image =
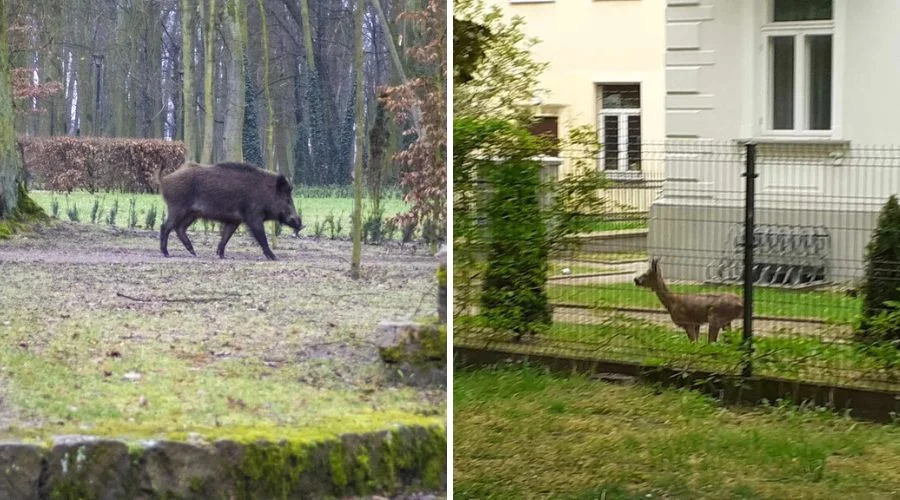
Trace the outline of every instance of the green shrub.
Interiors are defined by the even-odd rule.
[[[132,196],[129,202],[129,206],[130,204],[129,210],[128,227],[131,229],[136,229],[137,225],[138,216],[136,208],[136,198]]]
[[[115,198],[112,206],[107,214],[106,219],[107,224],[111,226],[115,226],[118,212],[118,198]]]
[[[362,230],[363,234],[363,240],[369,244],[380,244],[383,240],[383,231],[384,225],[383,214],[383,210],[379,209],[376,213],[374,210],[368,214],[363,224]]]
[[[157,215],[157,209],[156,204],[152,204],[148,210],[145,216],[145,228],[151,230],[155,228]]]
[[[321,221],[316,217],[313,227],[313,233],[315,238],[320,239],[324,235],[325,227],[325,223]]]
[[[900,205],[896,196],[892,195],[882,209],[874,232],[866,249],[864,281],[861,290],[863,296],[862,317],[856,333],[858,339],[868,343],[889,342],[897,342],[900,347],[900,314],[891,304],[900,304]]]
[[[100,202],[99,197],[94,197],[94,201],[91,210],[90,216],[90,220],[91,224],[97,224],[98,218],[100,211]]]
[[[67,214],[70,221],[75,222],[80,222],[80,217],[79,212],[77,204],[73,204],[72,206],[67,208]]]

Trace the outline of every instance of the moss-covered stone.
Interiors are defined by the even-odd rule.
[[[410,363],[416,365],[429,362],[444,362],[446,358],[446,328],[438,324],[405,321],[394,321],[390,322],[382,322],[377,329],[375,337],[381,359],[388,363]]]
[[[3,498],[47,498],[62,499],[99,498],[168,498],[173,499],[218,498],[253,499],[333,498],[374,495],[391,496],[413,491],[446,489],[446,436],[444,426],[408,427],[360,434],[347,434],[315,442],[289,440],[244,442],[224,440],[210,444],[167,441],[146,441],[136,444],[80,436],[57,439],[51,450],[36,445],[0,444],[0,493]],[[9,488],[8,478],[17,479],[15,489]],[[4,470],[14,471],[15,475],[3,474]],[[28,459],[21,459],[24,448]]]

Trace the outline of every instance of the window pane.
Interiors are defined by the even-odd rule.
[[[772,59],[772,125],[774,130],[789,130],[794,128],[794,37],[771,37]]]
[[[773,21],[778,22],[802,21],[817,20],[829,20],[833,18],[832,0],[774,0]]]
[[[604,109],[629,108],[640,108],[640,85],[602,85],[602,103],[601,107]]]
[[[603,150],[605,154],[604,167],[605,170],[618,170],[618,165],[619,146],[618,142],[619,138],[618,120],[618,116],[611,115],[603,117]]]
[[[813,130],[829,130],[831,126],[832,47],[832,35],[811,35],[807,37],[809,68],[809,128]]]
[[[633,170],[637,171],[641,170],[641,115],[627,116],[628,128],[628,170]]]

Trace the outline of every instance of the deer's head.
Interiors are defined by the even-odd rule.
[[[653,288],[654,285],[659,282],[661,276],[658,264],[660,259],[656,258],[652,258],[649,269],[644,273],[634,279],[635,286]]]

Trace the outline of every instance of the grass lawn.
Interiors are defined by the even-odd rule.
[[[631,500],[654,498],[685,499],[772,499],[899,498],[900,489],[900,426],[856,422],[829,412],[781,406],[746,409],[723,408],[711,398],[688,390],[661,390],[641,385],[620,385],[598,382],[575,376],[564,378],[530,367],[507,367],[472,371],[458,370],[454,372],[454,497],[460,499],[541,498]]]
[[[586,224],[588,232],[599,232],[623,230],[636,229],[647,229],[648,225],[646,220],[596,220],[592,220]]]
[[[584,262],[605,263],[613,263],[639,261],[646,260],[648,257],[646,253],[634,252],[611,252],[599,253],[578,251],[572,253],[566,257],[576,261]]]
[[[507,349],[513,352],[554,354],[638,363],[651,366],[666,366],[735,374],[741,373],[742,333],[740,327],[728,332],[721,332],[717,344],[708,344],[705,339],[706,329],[701,330],[701,342],[689,343],[683,330],[637,318],[616,315],[588,324],[555,322],[548,332],[521,344],[492,344],[492,348]],[[869,348],[864,352],[855,344],[829,341],[817,336],[794,334],[793,335],[759,336],[754,339],[753,370],[756,375],[867,387],[900,389],[900,351],[894,348]],[[479,335],[490,335],[478,328],[469,331],[459,343],[478,345]],[[456,332],[478,324],[478,318],[460,318],[455,319]]]
[[[190,257],[177,241],[170,245],[172,258],[160,257],[156,233],[148,230],[124,231],[84,224],[56,223],[0,241],[3,282],[0,297],[0,440],[8,436],[40,439],[59,434],[109,435],[122,438],[183,437],[192,431],[209,438],[316,437],[390,428],[399,423],[441,424],[444,418],[446,391],[398,386],[388,377],[371,338],[380,321],[429,314],[417,306],[433,294],[435,260],[379,247],[364,247],[360,280],[348,278],[350,243],[345,241],[281,238],[274,250],[280,261],[268,262],[249,235],[234,236],[222,261],[214,255],[217,234],[193,234],[199,257]]]
[[[588,274],[595,274],[615,272],[616,268],[599,264],[562,262],[560,261],[551,261],[549,267],[548,276],[552,277],[561,276],[565,276],[561,271],[567,267],[570,271],[569,276]]]
[[[803,318],[815,318],[838,323],[850,323],[861,310],[861,299],[857,297],[850,297],[842,293],[825,291],[799,291],[762,287],[754,289],[754,314],[764,316]],[[554,284],[548,285],[548,292],[552,302],[599,306],[624,306],[663,309],[657,297],[647,289],[636,287],[632,282],[601,285],[576,285]],[[741,287],[735,286],[683,285],[673,284],[668,287],[676,293],[721,292],[729,292],[741,295]]]
[[[167,207],[159,194],[103,193],[92,194],[85,191],[75,191],[69,194],[46,191],[32,191],[28,194],[50,215],[54,215],[54,203],[56,207],[56,217],[63,220],[109,225],[113,208],[117,206],[116,215],[112,225],[124,228],[129,227],[158,230]],[[309,190],[297,189],[295,193],[295,205],[301,214],[305,227],[303,234],[313,235],[317,223],[322,224],[329,216],[334,218],[334,231],[330,225],[323,232],[322,237],[348,236],[351,228],[351,218],[354,200],[350,197],[322,196],[329,193],[319,190]],[[407,204],[397,196],[391,196],[381,201],[385,211],[384,217],[390,217],[407,209]],[[192,227],[193,231],[203,230],[203,222],[196,222]],[[364,200],[363,216],[365,216],[369,208],[368,200]],[[147,215],[155,210],[155,217]],[[217,232],[218,228],[210,228],[211,231]],[[98,208],[94,213],[95,202]],[[131,204],[134,199],[134,210]]]

